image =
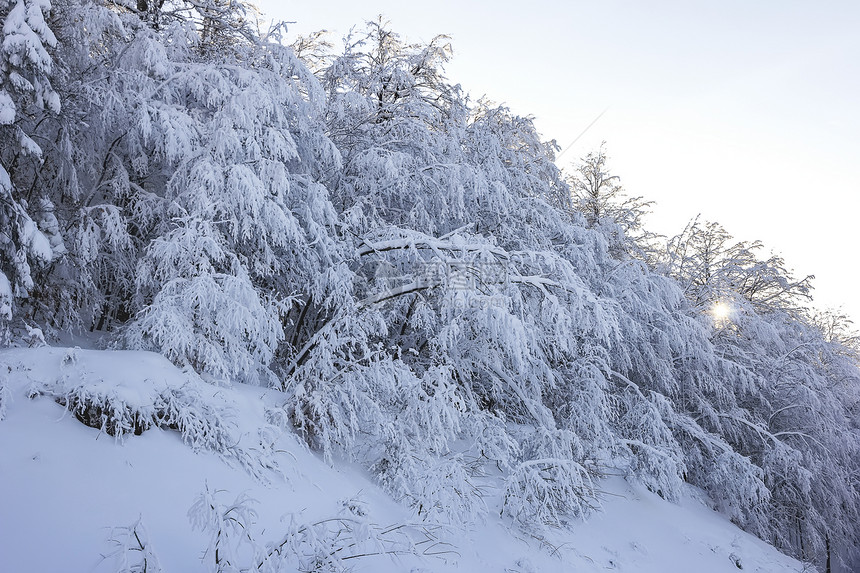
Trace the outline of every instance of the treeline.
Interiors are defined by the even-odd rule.
[[[735,240],[718,224],[695,221],[667,244],[641,226],[648,203],[624,195],[600,148],[566,175],[554,163],[555,146],[542,141],[531,120],[484,100],[474,102],[443,74],[452,49],[443,35],[426,44],[408,44],[382,21],[370,22],[336,50],[320,35],[286,46],[279,27],[262,34],[253,8],[237,1],[3,0],[0,81],[0,331],[4,346],[70,332],[104,331],[119,346],[155,350],[217,384],[254,383],[283,390],[284,408],[271,417],[292,428],[328,458],[346,456],[364,463],[384,486],[428,520],[460,521],[494,511],[526,528],[560,524],[594,506],[596,477],[617,469],[671,500],[686,481],[704,489],[731,520],[794,556],[823,565],[860,544],[860,375],[857,343],[844,316],[809,311],[810,280],[793,278],[780,257],[762,257],[760,244]]]

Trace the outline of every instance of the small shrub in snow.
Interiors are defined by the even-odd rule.
[[[237,407],[243,398],[230,388],[221,388],[208,384],[192,371],[178,369],[163,357],[149,352],[127,351],[105,352],[44,347],[36,349],[14,349],[4,354],[5,361],[0,368],[10,371],[8,377],[0,375],[0,409],[12,395],[8,390],[27,391],[30,397],[47,396],[63,406],[80,422],[121,440],[130,435],[139,435],[153,427],[180,432],[184,442],[196,451],[205,450],[217,452],[260,480],[265,480],[280,473],[275,445],[283,431],[272,425],[263,409]]]
[[[430,455],[419,456],[413,451],[406,450],[408,444],[402,444],[401,449],[389,448],[384,457],[372,467],[382,485],[396,496],[408,502],[422,519],[431,523],[458,524],[475,522],[481,516],[488,512],[482,491],[468,471],[467,465],[461,455],[442,457]]]
[[[210,534],[209,546],[202,556],[210,571],[221,573],[237,571],[268,573],[293,571],[339,573],[350,571],[353,560],[374,556],[420,555],[431,556],[449,553],[445,544],[438,542],[430,529],[402,524],[384,527],[372,523],[365,504],[361,500],[353,499],[342,501],[342,510],[337,516],[307,522],[294,513],[285,517],[289,524],[286,533],[276,541],[261,543],[256,527],[257,514],[253,507],[255,501],[241,493],[231,505],[219,502],[221,492],[210,490],[208,484],[189,510],[188,515],[193,527]]]
[[[264,559],[258,563],[258,571],[304,571],[324,573],[344,573],[352,570],[353,560],[376,556],[395,557],[405,555],[437,556],[450,554],[447,544],[440,543],[428,528],[401,524],[384,527],[372,523],[366,515],[343,514],[336,517],[320,520],[312,523],[299,521],[292,514],[288,532],[278,541],[267,544]]]
[[[253,537],[249,528],[256,522],[257,514],[252,506],[255,501],[241,493],[231,505],[224,505],[216,500],[216,494],[207,485],[189,509],[188,516],[193,528],[206,532],[210,535],[209,545],[203,555],[203,562],[207,564],[209,571],[220,573],[244,570],[238,564],[243,561],[256,560],[258,551]]]
[[[95,360],[88,350],[68,349],[59,360],[60,376],[54,380],[40,380],[30,387],[29,396],[48,395],[68,409],[82,423],[120,439],[129,434],[139,435],[153,426],[180,431],[184,441],[196,449],[208,449],[224,452],[237,441],[231,435],[234,408],[191,372],[180,372],[156,355],[144,353],[111,353],[104,355],[108,360]],[[45,349],[43,360],[53,360],[58,357],[53,349]]]
[[[595,493],[593,479],[595,472],[593,462],[587,459],[577,436],[570,431],[539,428],[531,431],[523,429],[526,433],[522,446],[522,461],[513,467],[505,482],[502,514],[510,517],[525,527],[546,525],[555,526],[564,524],[568,518],[586,516],[594,507]]]
[[[117,548],[106,557],[113,557],[115,562],[114,573],[159,573],[163,571],[153,547],[149,539],[149,535],[140,518],[128,526],[113,528],[110,541]]]
[[[196,449],[209,449],[225,452],[231,443],[229,425],[230,410],[225,406],[213,404],[213,400],[206,397],[191,382],[175,387],[103,385],[81,382],[67,387],[52,387],[48,385],[32,391],[30,395],[45,394],[53,396],[57,402],[66,407],[80,421],[88,426],[99,429],[114,437],[121,438],[128,434],[139,435],[153,426],[180,431],[184,441]]]
[[[125,404],[120,400],[113,400],[108,396],[101,396],[88,394],[85,387],[77,387],[66,395],[57,397],[57,402],[66,407],[81,422],[87,426],[101,430],[112,436],[121,437],[125,434],[132,433],[139,435],[151,426],[154,420],[148,417]]]
[[[565,524],[569,516],[584,516],[594,509],[591,501],[595,495],[594,486],[589,471],[582,465],[571,460],[558,458],[546,458],[525,461],[519,464],[506,480],[502,514],[510,517],[522,525],[528,527],[539,525],[557,526]]]
[[[5,385],[4,380],[0,377],[0,422],[5,418],[6,412],[8,405],[11,401],[11,393]]]

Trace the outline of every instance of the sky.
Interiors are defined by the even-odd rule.
[[[647,227],[668,236],[678,234],[693,217],[719,222],[739,240],[761,240],[766,251],[780,253],[797,276],[814,275],[816,305],[843,308],[860,328],[860,270],[857,265],[860,180],[860,1],[744,0],[698,1],[562,0],[509,1],[445,0],[406,3],[401,0],[318,0],[311,2],[256,0],[262,12],[273,19],[290,22],[288,39],[322,29],[331,31],[330,40],[339,46],[348,29],[383,14],[397,33],[413,42],[428,41],[438,34],[450,35],[455,55],[447,67],[448,77],[476,99],[484,95],[522,115],[532,115],[541,134],[568,149],[557,161],[569,171],[572,163],[606,141],[611,171],[619,177],[628,194],[656,202]],[[598,117],[593,126],[576,139]]]

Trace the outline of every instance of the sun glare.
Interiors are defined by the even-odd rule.
[[[711,314],[714,320],[718,324],[724,324],[729,321],[732,310],[730,305],[723,301],[716,301],[711,308]]]

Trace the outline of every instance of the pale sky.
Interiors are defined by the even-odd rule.
[[[263,13],[275,19],[291,21],[289,38],[321,29],[333,31],[330,38],[337,46],[350,27],[384,14],[394,31],[412,42],[427,41],[437,34],[451,35],[455,56],[447,68],[449,79],[460,84],[475,100],[483,94],[523,115],[533,115],[543,136],[564,148],[605,109],[609,109],[558,162],[563,168],[606,141],[612,169],[628,192],[656,202],[648,227],[666,235],[678,234],[695,215],[719,222],[738,239],[763,241],[767,248],[781,254],[797,275],[815,274],[817,306],[842,306],[860,324],[860,271],[857,267],[860,193],[860,3],[855,0],[828,1],[770,0],[673,1],[599,0],[543,0],[519,1],[435,0],[421,3],[398,0],[317,0],[313,2],[257,1]]]

